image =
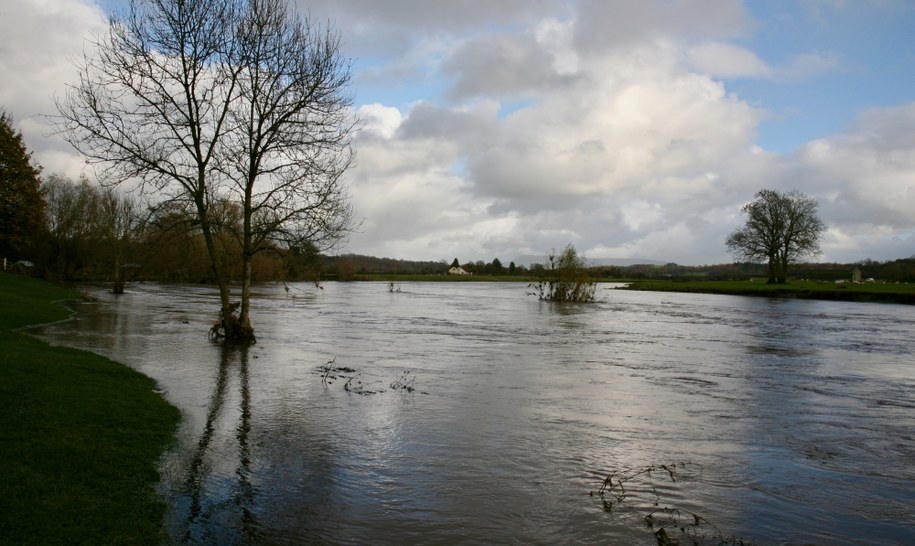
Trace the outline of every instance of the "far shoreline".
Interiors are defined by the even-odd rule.
[[[859,303],[885,303],[909,305],[915,305],[915,284],[858,283],[833,283],[813,281],[791,281],[786,284],[766,284],[764,280],[744,281],[680,281],[658,280],[625,281],[627,286],[617,288],[622,290],[717,294],[754,297],[854,302]]]
[[[697,293],[787,299],[795,299],[915,305],[915,284],[903,283],[838,283],[821,281],[793,280],[786,284],[768,284],[762,279],[746,281],[689,281],[657,279],[594,278],[595,283],[604,284],[613,283],[622,285],[615,288],[619,290],[669,292],[678,293]],[[482,275],[423,275],[393,274],[362,274],[349,281],[330,278],[325,280],[341,282],[386,282],[390,283],[411,282],[501,282],[524,283],[536,282],[537,278],[522,276]]]

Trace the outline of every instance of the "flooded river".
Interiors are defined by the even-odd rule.
[[[253,320],[259,342],[249,350],[224,349],[205,338],[218,304],[213,289],[140,283],[118,298],[99,287],[84,287],[98,301],[77,304],[78,319],[38,329],[38,336],[56,343],[88,349],[125,363],[156,379],[165,397],[183,412],[177,443],[161,462],[162,492],[170,505],[166,525],[175,544],[483,544],[657,544],[653,532],[661,528],[673,539],[734,537],[759,544],[914,544],[915,533],[915,307],[907,306],[617,291],[602,285],[598,304],[552,305],[526,295],[526,285],[507,283],[401,283],[325,283],[323,290],[306,285],[256,287]],[[603,496],[597,494],[607,475],[614,476]]]

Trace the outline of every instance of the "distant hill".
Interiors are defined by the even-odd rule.
[[[450,265],[442,261],[420,261],[385,258],[353,254],[346,254],[337,256],[321,256],[321,263],[324,271],[330,273],[337,272],[342,263],[354,273],[409,274],[444,274]],[[665,262],[642,259],[586,259],[589,265],[595,267],[629,267],[635,265],[664,266]],[[514,260],[515,266],[528,268],[533,264],[539,264],[545,261],[545,256],[525,255]],[[473,264],[462,263],[463,266],[473,268]],[[508,262],[502,262],[503,267],[508,267]]]
[[[346,254],[338,256],[321,256],[321,263],[326,272],[336,272],[341,263],[346,263],[354,273],[408,274],[444,274],[449,266],[443,261],[418,261],[387,258],[353,254]]]
[[[595,267],[604,266],[609,266],[626,267],[636,265],[652,265],[663,266],[668,262],[638,258],[585,258],[588,264]],[[545,261],[545,256],[527,255],[517,257],[514,261],[517,266],[529,267],[533,264],[543,264]]]
[[[766,264],[731,263],[695,266],[687,266],[653,260],[637,258],[622,259],[587,259],[590,265],[603,271],[598,271],[599,277],[612,276],[636,279],[645,278],[729,280],[758,277],[766,274]],[[853,264],[823,263],[794,264],[789,272],[793,278],[829,281],[850,278],[852,269],[859,268],[863,278],[871,278],[887,282],[915,282],[915,257],[884,262],[867,260]],[[444,261],[418,261],[348,254],[337,256],[318,256],[323,276],[338,276],[342,274],[413,274],[432,275],[445,274],[450,264]],[[545,260],[544,256],[524,255],[513,260],[517,267],[530,268],[531,264],[542,264]],[[492,264],[462,263],[463,267],[475,274],[488,274]],[[503,270],[493,274],[504,274],[508,266],[503,260]]]

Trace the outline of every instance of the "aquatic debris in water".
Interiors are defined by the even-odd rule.
[[[318,367],[318,372],[321,376],[322,382],[325,386],[332,384],[337,380],[345,380],[343,387],[346,392],[361,395],[371,395],[384,393],[384,389],[374,390],[366,388],[361,379],[362,375],[353,368],[336,365],[336,356],[333,359]],[[430,393],[415,390],[415,376],[408,371],[404,371],[401,377],[390,384],[390,389],[404,393],[411,393],[428,394]]]
[[[362,375],[358,374],[348,378],[344,385],[344,389],[345,391],[361,395],[368,395],[379,394],[385,391],[381,390],[375,391],[364,388],[361,379],[357,379]],[[355,379],[356,383],[352,383]]]
[[[402,390],[411,393],[415,391],[414,385],[415,381],[415,376],[410,375],[410,372],[405,370],[400,378],[390,384],[390,388],[394,390]]]
[[[687,469],[687,465],[696,466],[691,463],[679,462],[680,463],[654,465],[633,469],[624,469],[612,472],[605,478],[598,490],[589,492],[592,497],[596,494],[600,499],[606,512],[612,513],[614,508],[622,504],[628,496],[626,484],[638,480],[648,482],[649,489],[654,497],[651,503],[655,508],[643,517],[644,522],[656,539],[658,546],[673,546],[683,544],[698,546],[702,544],[714,544],[720,546],[752,546],[753,542],[737,537],[725,537],[718,527],[702,516],[670,506],[661,506],[661,498],[654,484],[653,474],[667,475],[672,482],[677,482],[677,473],[681,474]]]
[[[322,378],[322,383],[327,384],[332,384],[334,380],[347,377],[340,375],[344,373],[355,373],[355,369],[350,368],[343,366],[335,366],[336,356],[334,358],[318,368]]]

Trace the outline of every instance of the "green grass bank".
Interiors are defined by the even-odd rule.
[[[67,318],[70,311],[54,301],[79,298],[79,293],[34,279],[0,273],[0,462],[0,545],[102,544],[161,544],[165,538],[163,523],[165,505],[154,489],[159,479],[156,464],[164,449],[171,443],[181,414],[154,391],[155,381],[123,365],[88,352],[49,345],[15,329]]]
[[[625,289],[649,291],[686,292],[783,298],[814,299],[840,301],[915,304],[915,284],[875,283],[843,283],[808,281],[792,281],[785,285],[767,284],[764,279],[749,281],[692,281],[646,280],[629,281]]]

